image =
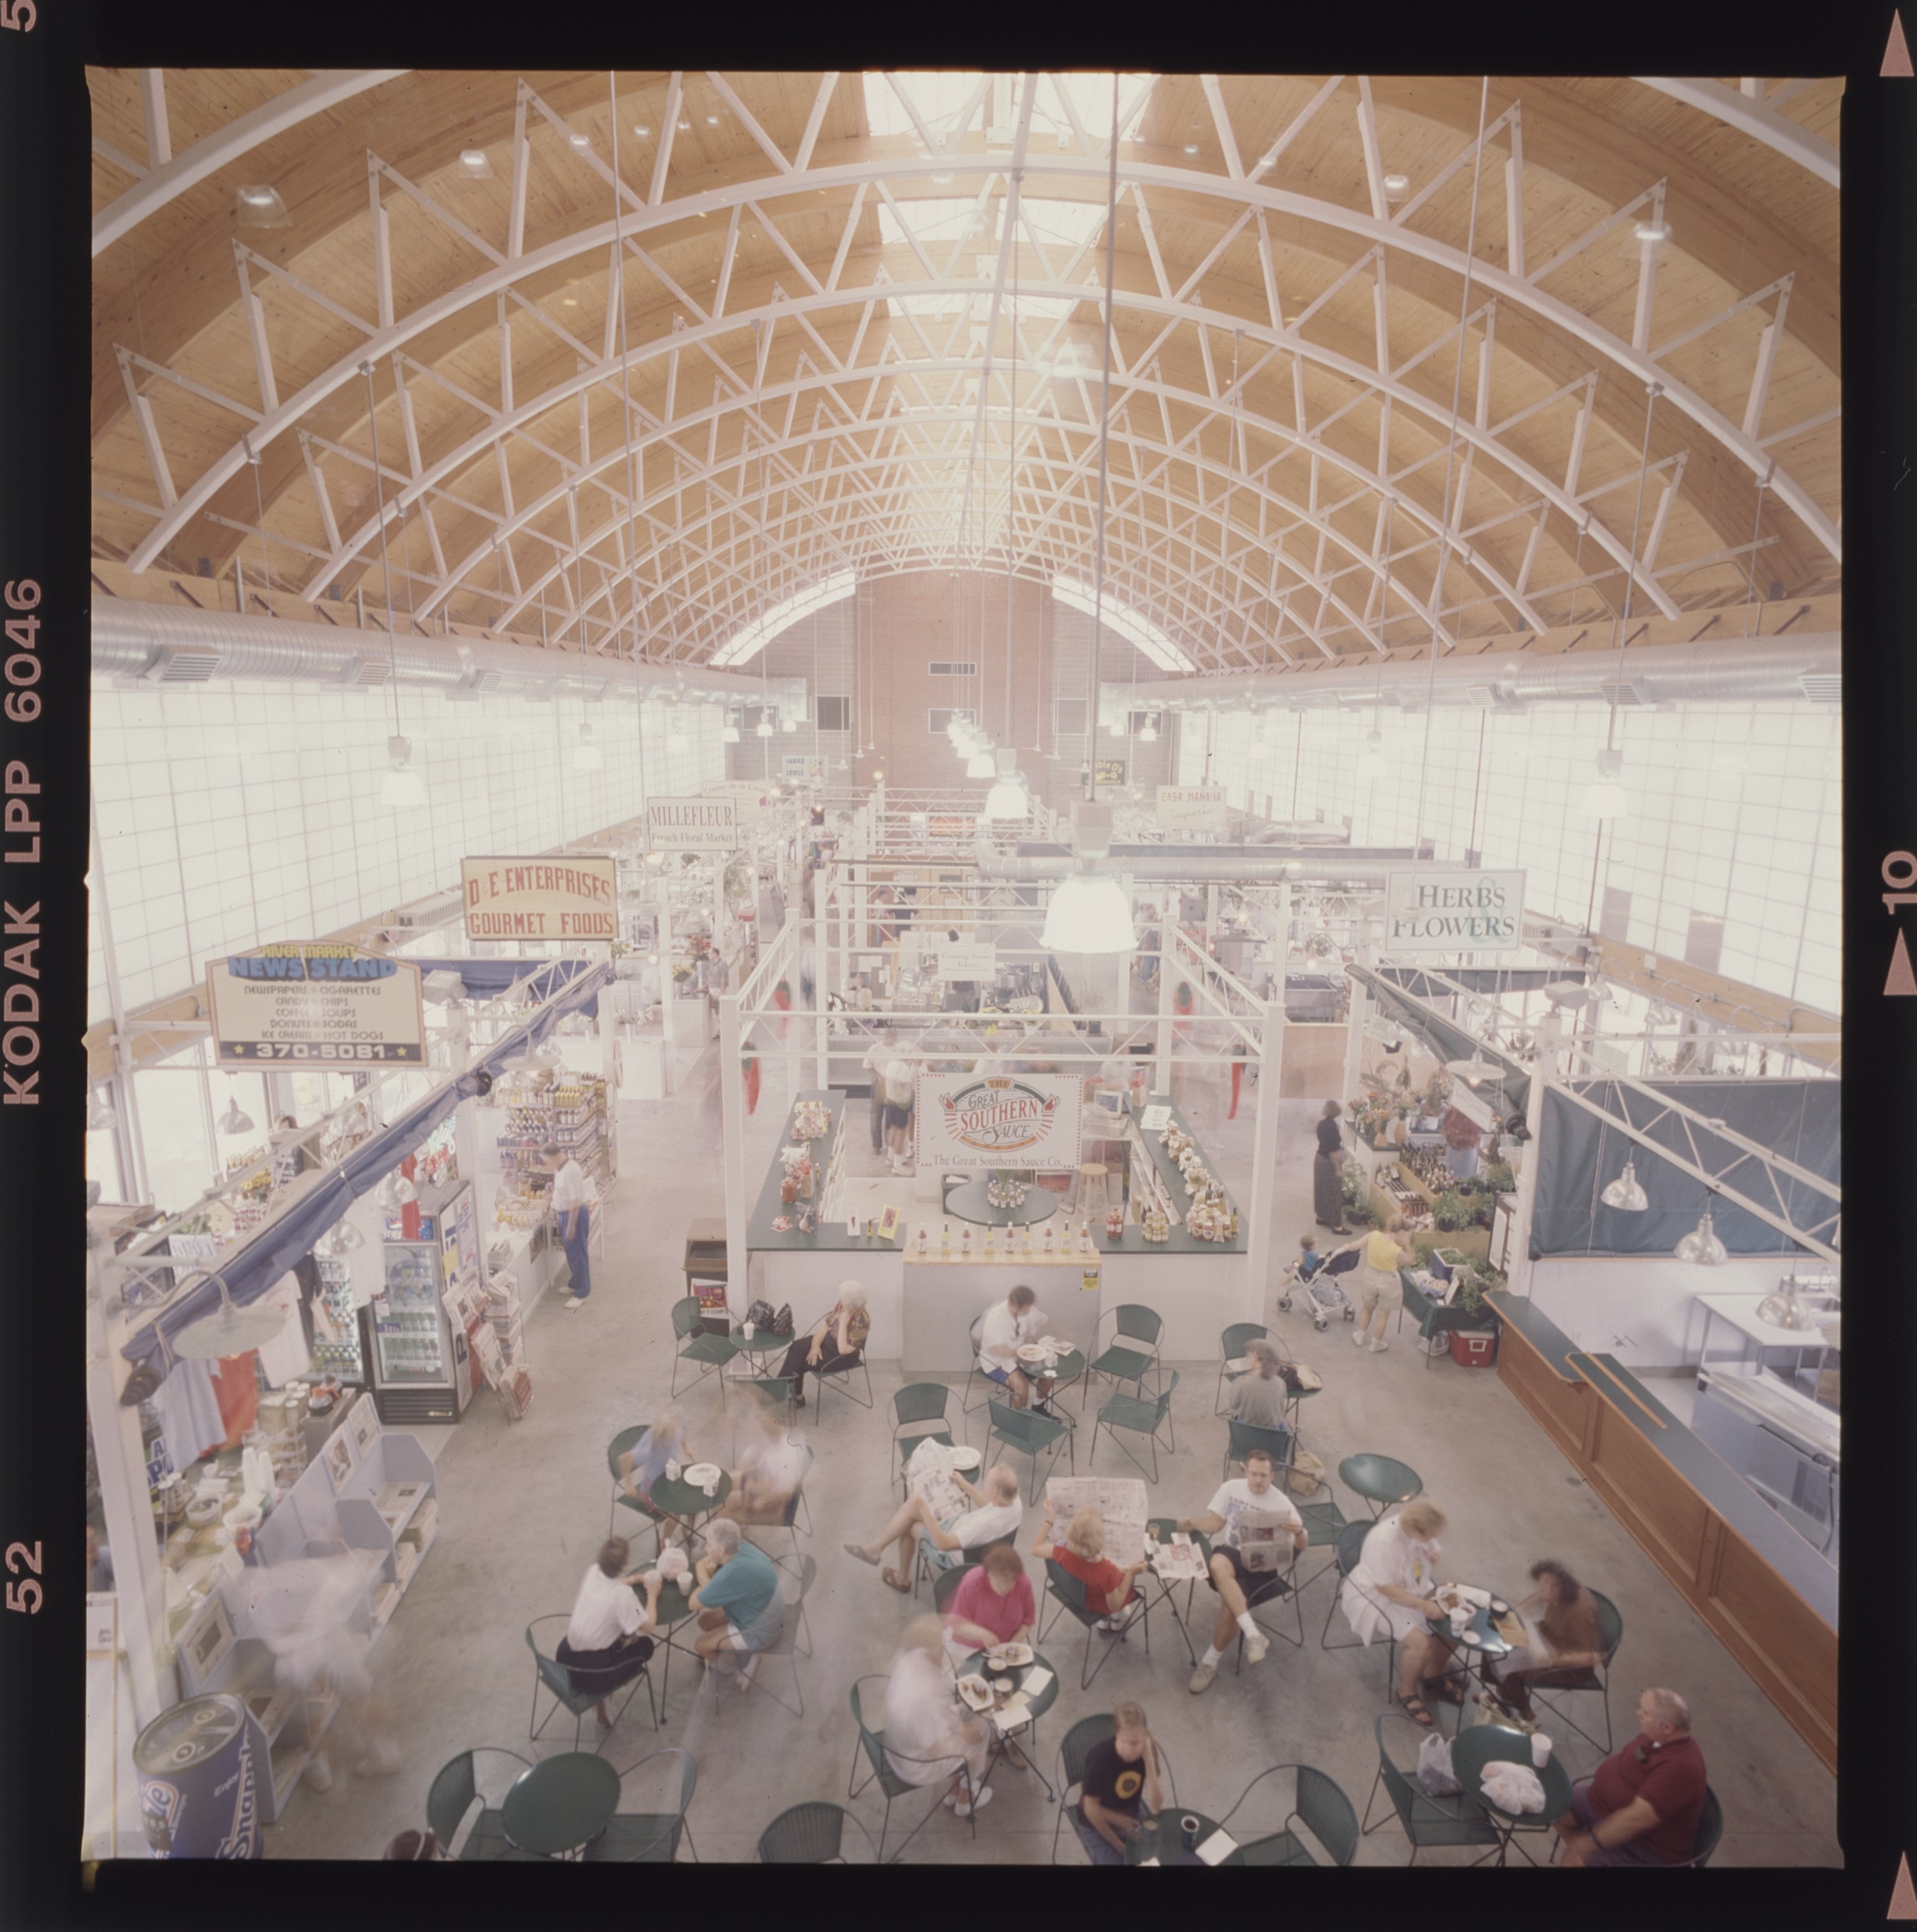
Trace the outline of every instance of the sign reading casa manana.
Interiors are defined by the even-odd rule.
[[[1057,1169],[1075,1167],[1080,1160],[1082,1089],[1077,1078],[1038,1075],[979,1078],[922,1072],[918,1078],[915,1114],[916,1160],[935,1168],[984,1169],[1005,1166]]]
[[[1524,871],[1453,870],[1395,872],[1388,874],[1384,951],[1395,953],[1504,951],[1517,948],[1522,940]]]

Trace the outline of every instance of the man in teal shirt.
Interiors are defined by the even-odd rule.
[[[737,1523],[721,1517],[705,1532],[708,1552],[695,1567],[696,1587],[688,1600],[701,1628],[695,1648],[709,1665],[723,1649],[747,1653],[737,1680],[742,1692],[750,1682],[759,1653],[778,1640],[783,1628],[783,1601],[777,1567],[758,1546],[742,1540]]]

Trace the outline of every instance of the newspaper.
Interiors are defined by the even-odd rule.
[[[1050,1478],[1046,1484],[1045,1496],[1053,1505],[1053,1527],[1060,1540],[1073,1514],[1087,1506],[1099,1510],[1105,1532],[1104,1556],[1109,1559],[1127,1568],[1146,1554],[1145,1528],[1149,1513],[1145,1481],[1137,1478]]]
[[[1169,1541],[1158,1544],[1153,1565],[1155,1574],[1167,1583],[1182,1580],[1202,1580],[1206,1574],[1206,1568],[1197,1545],[1187,1534],[1178,1533]]]
[[[1235,1518],[1236,1544],[1242,1564],[1248,1573],[1270,1573],[1283,1567],[1291,1549],[1292,1526],[1288,1520],[1274,1513],[1248,1510],[1239,1513]]]
[[[953,1475],[948,1448],[928,1438],[918,1444],[906,1468],[909,1493],[924,1496],[937,1521],[942,1524],[949,1523],[976,1507]]]

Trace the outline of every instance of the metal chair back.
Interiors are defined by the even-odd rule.
[[[951,1390],[943,1383],[922,1382],[906,1384],[896,1391],[891,1400],[894,1430],[905,1425],[932,1420],[945,1421]]]
[[[703,1332],[702,1306],[697,1295],[688,1295],[675,1302],[670,1312],[675,1338],[685,1340]]]
[[[503,1748],[484,1747],[467,1750],[447,1762],[435,1775],[426,1802],[427,1821],[437,1840],[440,1856],[450,1859],[479,1856],[481,1842],[488,1856],[504,1856],[510,1849],[499,1826],[497,1808],[486,1804],[479,1788],[475,1759],[481,1755],[509,1760],[515,1768],[513,1777],[531,1767],[530,1760]],[[457,1835],[476,1800],[482,1804],[464,1846],[456,1846]]]
[[[821,1801],[795,1805],[775,1818],[760,1835],[756,1850],[759,1862],[768,1864],[846,1862],[842,1856],[844,1828],[849,1824],[864,1840],[868,1851],[877,1859],[870,1837],[857,1819],[837,1804]]]
[[[1364,1540],[1375,1525],[1360,1520],[1346,1523],[1339,1532],[1335,1548],[1334,1564],[1341,1577],[1350,1575],[1360,1561]]]
[[[1705,1865],[1717,1846],[1723,1833],[1723,1816],[1721,1805],[1714,1790],[1707,1784],[1703,1811],[1701,1815],[1695,1852],[1684,1864],[1696,1868]]]
[[[587,1859],[612,1859],[621,1862],[673,1862],[681,1832],[690,1837],[685,1821],[696,1786],[698,1767],[692,1754],[683,1748],[669,1748],[652,1754],[618,1772],[622,1789],[627,1778],[653,1765],[663,1766],[668,1790],[672,1785],[672,1760],[678,1760],[677,1809],[654,1814],[615,1814],[605,1834],[587,1850]]]
[[[1044,1558],[1049,1590],[1055,1595],[1065,1609],[1083,1624],[1097,1621],[1096,1616],[1087,1609],[1086,1588],[1083,1580],[1071,1574],[1053,1558]]]
[[[1240,1323],[1227,1327],[1221,1333],[1220,1346],[1221,1360],[1227,1362],[1242,1356],[1248,1343],[1252,1340],[1267,1339],[1270,1332],[1264,1325],[1255,1323]]]
[[[1228,1442],[1224,1465],[1227,1472],[1233,1463],[1242,1463],[1249,1454],[1262,1450],[1272,1456],[1275,1480],[1281,1484],[1291,1460],[1294,1443],[1292,1432],[1282,1424],[1269,1427],[1248,1424],[1233,1417],[1228,1420]]]
[[[1115,1318],[1114,1336],[1149,1343],[1155,1348],[1163,1328],[1162,1318],[1150,1308],[1141,1304],[1119,1304],[1113,1312]]]
[[[1297,1816],[1340,1867],[1351,1864],[1360,1834],[1357,1814],[1348,1797],[1331,1778],[1311,1766],[1301,1764],[1297,1767]]]
[[[979,1566],[976,1563],[963,1562],[939,1573],[933,1581],[932,1598],[934,1611],[942,1615],[966,1576]]]
[[[1489,1845],[1494,1856],[1501,1840],[1479,1801],[1465,1793],[1439,1799],[1426,1794],[1413,1773],[1401,1768],[1393,1760],[1386,1740],[1386,1726],[1401,1727],[1421,1738],[1429,1733],[1403,1713],[1387,1712],[1379,1714],[1374,1722],[1379,1766],[1372,1792],[1373,1802],[1381,1784],[1389,1798],[1391,1810],[1375,1824],[1361,1824],[1361,1834],[1378,1828],[1394,1814],[1411,1844],[1413,1862],[1420,1848],[1439,1846]]]

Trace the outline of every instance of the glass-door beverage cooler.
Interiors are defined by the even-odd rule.
[[[479,1263],[473,1193],[470,1184],[453,1180],[419,1189],[418,1239],[387,1239],[383,1245],[383,1290],[360,1313],[363,1359],[381,1422],[401,1426],[458,1420],[473,1393],[474,1368],[464,1328],[449,1315],[443,1298],[449,1288],[476,1282]]]

